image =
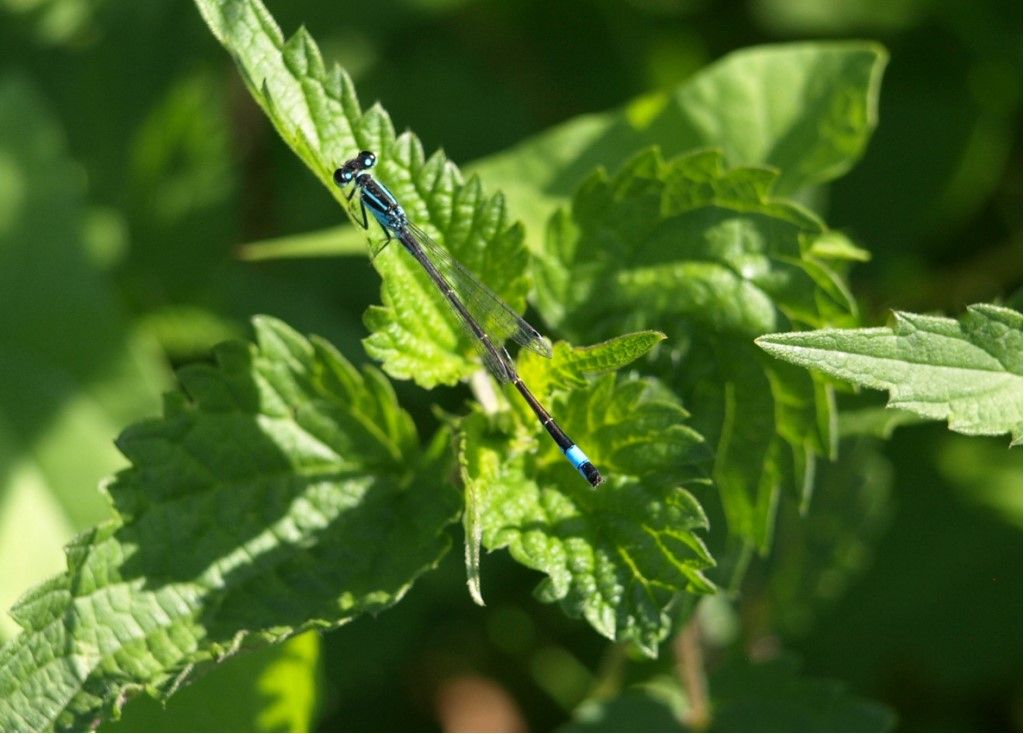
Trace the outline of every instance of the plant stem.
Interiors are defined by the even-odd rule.
[[[676,669],[679,679],[688,699],[689,706],[682,723],[695,731],[706,730],[710,722],[710,709],[698,618],[695,613],[674,641],[673,646],[677,662]]]
[[[498,396],[494,384],[486,370],[480,369],[473,373],[469,379],[468,383],[472,393],[487,414],[493,414],[498,412],[499,404]]]

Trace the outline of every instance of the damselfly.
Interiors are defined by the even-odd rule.
[[[547,358],[553,354],[550,342],[522,318],[423,231],[410,222],[404,210],[390,191],[366,171],[376,164],[376,154],[363,151],[334,171],[334,181],[341,188],[353,186],[348,195],[349,202],[359,192],[363,228],[369,228],[368,210],[386,235],[385,245],[392,239],[397,239],[411,256],[416,259],[439,289],[476,346],[488,370],[500,382],[514,385],[568,460],[591,485],[598,486],[604,479],[588,458],[533,395],[519,376],[504,343],[509,339]]]

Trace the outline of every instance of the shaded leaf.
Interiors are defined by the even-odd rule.
[[[980,506],[991,512],[1003,522],[1020,530],[1022,523],[1022,497],[1021,464],[1019,455],[1006,449],[1005,444],[995,440],[981,440],[948,434],[936,451],[938,470],[959,496],[960,500],[966,504]]]
[[[310,630],[277,646],[266,647],[226,661],[205,675],[199,683],[178,691],[170,700],[161,702],[142,696],[130,700],[120,721],[103,723],[100,732],[160,731],[279,731],[310,732],[318,698],[320,643],[319,634]]]
[[[839,416],[839,431],[842,436],[869,436],[882,439],[889,439],[897,428],[908,425],[914,425],[922,423],[927,420],[916,414],[904,410],[875,406],[869,407],[843,410]]]
[[[818,490],[804,512],[789,504],[780,511],[779,531],[767,569],[765,604],[771,611],[769,629],[795,635],[806,634],[814,621],[823,617],[841,600],[848,589],[870,565],[880,538],[889,526],[893,512],[893,469],[880,449],[879,441],[858,438],[844,441],[837,461],[822,464],[817,478]]]
[[[267,260],[291,258],[334,257],[358,255],[363,256],[366,251],[365,242],[356,229],[346,226],[340,226],[317,232],[275,238],[241,245],[238,250],[238,255],[241,259],[255,262]]]
[[[688,707],[688,703],[677,681],[664,677],[631,686],[614,697],[600,698],[596,697],[585,700],[573,712],[571,721],[558,730],[570,732],[681,732],[686,731],[681,722]]]
[[[890,731],[895,723],[895,717],[889,709],[875,702],[863,699],[848,691],[844,685],[836,681],[804,677],[799,674],[798,666],[792,659],[783,658],[766,662],[752,664],[744,660],[732,660],[713,674],[710,684],[713,712],[711,731],[768,731],[791,732],[847,731]]]
[[[890,731],[896,721],[893,713],[885,706],[852,694],[843,684],[831,680],[810,678],[799,674],[798,665],[789,657],[757,663],[734,657],[709,674],[708,686],[711,708],[711,721],[706,730],[716,732],[757,731],[782,732],[857,731]],[[690,705],[676,678],[660,676],[643,683],[633,685],[614,696],[589,698],[574,711],[572,721],[562,730],[599,732],[630,731],[692,731],[686,724]]]

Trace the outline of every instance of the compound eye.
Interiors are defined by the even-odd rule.
[[[333,178],[336,184],[340,186],[348,183],[352,181],[353,175],[351,171],[344,168],[339,168],[334,171]]]
[[[360,151],[359,158],[360,162],[364,169],[366,168],[370,168],[376,163],[376,155],[370,151]]]

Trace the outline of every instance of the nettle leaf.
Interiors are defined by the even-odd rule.
[[[233,56],[252,95],[268,115],[281,136],[345,208],[353,222],[361,221],[357,203],[353,209],[332,180],[333,169],[363,148],[377,152],[380,161],[374,172],[394,193],[414,222],[429,233],[513,308],[523,311],[528,286],[522,228],[509,222],[502,196],[485,194],[477,177],[464,182],[457,168],[438,152],[426,160],[419,140],[409,132],[396,136],[390,117],[378,104],[362,111],[349,75],[337,65],[326,67],[313,38],[302,28],[287,41],[260,0],[196,0],[197,6],[216,37]],[[364,318],[372,333],[364,342],[369,355],[383,361],[383,369],[394,377],[411,378],[424,387],[458,382],[480,368],[477,353],[441,295],[421,267],[400,246],[389,246],[372,262],[383,278],[381,306],[370,307]],[[367,236],[374,242],[383,241],[383,233],[374,225]]]
[[[713,331],[745,337],[761,335],[779,322],[818,323],[826,319],[849,322],[854,306],[851,295],[825,263],[808,254],[809,246],[827,229],[811,212],[789,202],[772,198],[768,192],[776,174],[767,169],[748,167],[726,168],[721,153],[701,150],[666,162],[653,149],[636,156],[612,179],[599,170],[582,186],[574,200],[571,214],[562,210],[551,221],[544,253],[538,257],[537,276],[538,303],[550,319],[572,331],[600,328],[605,321],[618,322],[624,309],[638,322],[652,321],[652,317],[683,316]]]
[[[908,425],[915,425],[928,421],[919,415],[903,410],[886,407],[879,405],[861,408],[845,408],[839,417],[838,424],[839,432],[842,437],[864,436],[886,440],[890,439],[896,429]]]
[[[282,644],[263,648],[225,661],[205,674],[198,683],[179,690],[168,700],[160,701],[144,696],[131,699],[119,720],[103,722],[100,732],[213,731],[310,731],[316,724],[322,665],[320,656],[321,636],[312,630],[291,638]]]
[[[596,115],[585,115],[543,132],[510,149],[473,164],[472,169],[489,184],[504,191],[513,209],[523,217],[532,235],[596,167],[618,169],[635,150],[656,145],[670,156],[709,145],[722,149],[728,164],[769,165],[781,171],[775,191],[787,194],[833,180],[851,168],[862,155],[876,125],[879,92],[888,54],[878,44],[842,41],[782,44],[738,50],[701,70],[675,89],[638,98],[623,108]]]
[[[816,481],[819,487],[808,513],[793,505],[783,505],[780,512],[778,536],[773,546],[770,568],[764,582],[764,595],[761,600],[766,627],[788,635],[806,635],[816,619],[823,619],[845,595],[850,586],[869,567],[879,540],[888,528],[893,512],[893,471],[878,441],[859,438],[844,440],[837,461],[823,464]]]
[[[687,414],[672,394],[655,381],[606,375],[591,382],[579,382],[570,365],[581,371],[608,371],[659,339],[661,335],[637,334],[591,348],[571,350],[559,343],[548,377],[542,376],[543,360],[521,359],[522,372],[545,390],[537,396],[550,403],[552,411],[608,479],[597,491],[582,482],[533,418],[506,412],[493,417],[477,410],[460,423],[459,456],[467,498],[467,550],[472,588],[479,558],[474,540],[490,551],[507,547],[518,562],[548,574],[536,592],[542,601],[558,602],[570,616],[582,616],[600,633],[611,639],[631,641],[651,657],[670,629],[670,611],[685,593],[712,593],[716,588],[702,573],[714,563],[697,531],[707,529],[707,517],[689,489],[707,486],[706,467],[710,457],[701,436],[685,424]]]
[[[976,304],[960,320],[895,311],[892,326],[851,330],[832,329],[769,335],[759,338],[756,343],[774,357],[870,388],[889,390],[889,407],[905,410],[930,419],[946,420],[951,430],[970,435],[997,435],[1010,432],[1014,445],[1022,442],[1022,332],[1024,317],[1016,311],[989,304]]]
[[[789,193],[831,181],[849,170],[861,157],[877,123],[877,109],[882,76],[889,55],[876,43],[842,41],[780,44],[738,50],[703,68],[675,89],[644,95],[615,110],[583,115],[546,130],[509,149],[470,164],[469,171],[480,176],[487,186],[501,191],[528,231],[528,242],[539,236],[553,210],[564,204],[597,166],[616,170],[639,149],[656,145],[669,156],[708,145],[722,149],[729,164],[762,164],[782,169],[776,192]],[[266,256],[290,256],[291,251],[268,245]],[[863,253],[850,246],[843,251],[853,259],[863,259]],[[307,242],[296,245],[295,254],[305,251]],[[334,251],[345,251],[339,243]]]
[[[587,383],[587,377],[613,372],[630,364],[646,354],[667,336],[657,331],[640,331],[612,338],[596,345],[584,347],[575,347],[563,341],[554,344],[551,358],[544,358],[533,352],[524,350],[519,356],[517,368],[521,376],[530,386],[535,395],[547,397],[554,388],[584,387]]]
[[[167,395],[163,417],[128,428],[117,443],[132,464],[106,486],[119,518],[83,534],[67,548],[68,571],[27,594],[12,613],[24,631],[0,651],[0,727],[6,730],[84,729],[120,711],[125,699],[143,689],[165,697],[205,667],[237,651],[277,642],[307,628],[335,626],[398,602],[419,574],[435,565],[448,547],[445,529],[458,512],[458,496],[441,477],[443,442],[421,453],[411,418],[398,407],[389,383],[373,368],[359,372],[321,339],[306,340],[275,319],[256,319],[257,346],[232,341],[215,349],[216,364],[191,366],[179,372],[184,392]]]
[[[658,325],[682,351],[667,369],[692,408],[702,434],[714,437],[716,460],[714,473],[731,531],[766,549],[779,494],[783,487],[806,503],[816,456],[834,453],[834,410],[828,388],[810,376],[764,358],[751,340],[775,329],[777,324],[852,325],[855,321],[853,300],[838,274],[811,250],[828,231],[812,213],[770,194],[775,173],[756,167],[726,168],[721,153],[701,150],[667,162],[650,150],[635,157],[613,178],[599,170],[580,188],[570,212],[562,211],[551,218],[544,250],[535,263],[538,304],[551,321],[576,340],[593,340],[624,329]]]

